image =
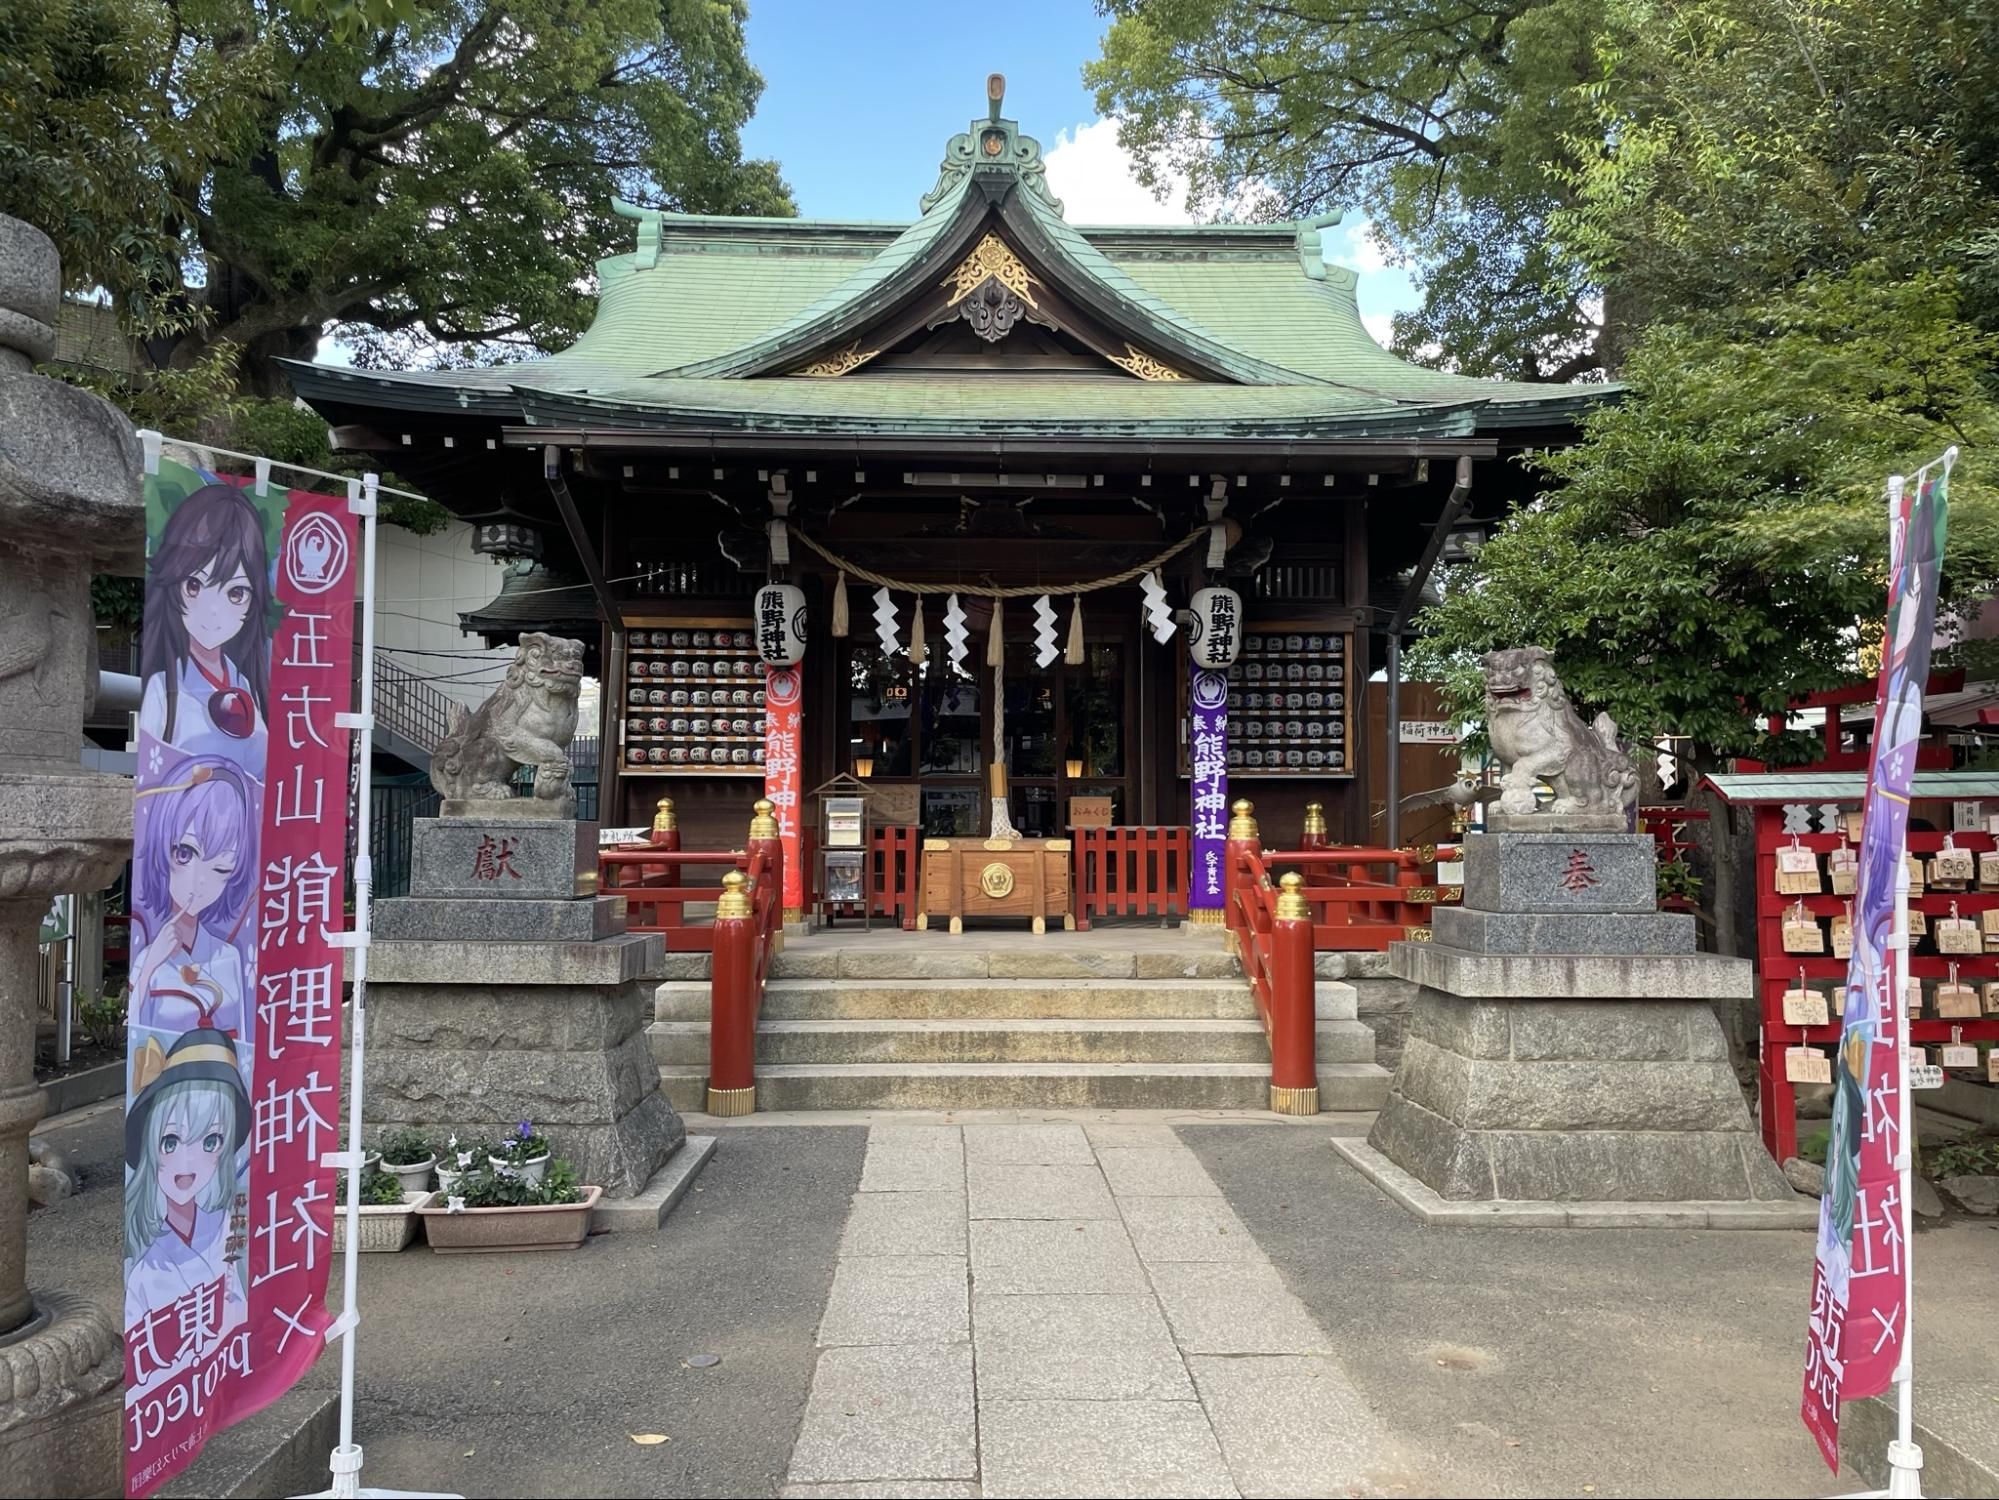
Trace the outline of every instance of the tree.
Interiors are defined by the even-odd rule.
[[[1610,712],[1634,741],[1670,732],[1692,738],[1700,755],[1754,754],[1784,763],[1811,755],[1808,736],[1765,737],[1761,723],[1806,692],[1843,685],[1858,676],[1865,624],[1881,615],[1886,573],[1883,477],[1931,458],[1952,442],[1979,453],[1999,442],[1999,404],[1990,383],[1999,340],[1963,322],[1949,278],[1929,275],[1901,281],[1876,261],[1842,276],[1816,276],[1723,334],[1657,328],[1638,344],[1627,371],[1632,396],[1590,417],[1582,444],[1535,460],[1554,486],[1444,580],[1443,600],[1422,613],[1410,670],[1441,677],[1459,719],[1482,715],[1476,653],[1530,641],[1552,650],[1573,696]],[[1999,491],[1978,464],[1962,464],[1953,483],[1943,602],[1988,598],[1999,575]]]
[[[1102,112],[1121,118],[1120,136],[1154,186],[1167,171],[1187,173],[1197,210],[1301,218],[1337,206],[1363,209],[1394,253],[1415,266],[1426,296],[1420,310],[1396,318],[1396,346],[1474,374],[1564,381],[1602,369],[1602,290],[1553,240],[1548,226],[1572,190],[1548,169],[1565,155],[1567,137],[1594,128],[1592,103],[1578,88],[1598,76],[1590,44],[1600,0],[1412,0],[1392,7],[1330,0],[1244,5],[1237,0],[1099,0],[1113,20],[1099,59],[1084,70]]]
[[[744,0],[135,0],[56,0],[49,22],[24,21],[36,50],[12,75],[28,86],[0,123],[0,205],[58,233],[73,285],[108,285],[124,306],[160,310],[138,324],[160,366],[189,369],[220,343],[240,350],[242,388],[260,395],[282,390],[275,357],[311,354],[324,326],[336,323],[367,360],[560,346],[579,332],[590,307],[587,265],[627,246],[611,197],[694,211],[788,214],[792,203],[773,163],[743,159],[739,138],[762,84],[743,54]],[[89,155],[107,140],[122,154],[97,172]]]

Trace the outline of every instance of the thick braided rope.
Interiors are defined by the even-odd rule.
[[[860,580],[896,591],[920,594],[960,594],[991,598],[1031,597],[1044,594],[1067,595],[1087,593],[1127,583],[1159,567],[1197,541],[1207,538],[1210,529],[1204,526],[1150,558],[1120,572],[1096,580],[1055,586],[1031,585],[998,588],[958,583],[914,583],[896,579],[844,559],[810,536],[792,527],[791,535],[822,557],[826,562]]]

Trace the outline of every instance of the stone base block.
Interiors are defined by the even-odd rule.
[[[1436,943],[1476,953],[1613,954],[1643,956],[1693,954],[1698,946],[1694,916],[1677,913],[1518,914],[1481,911],[1441,905],[1432,912],[1432,934]]]
[[[591,1228],[592,1233],[655,1232],[677,1203],[688,1193],[696,1177],[716,1151],[717,1137],[688,1135],[682,1145],[639,1193],[626,1199],[600,1198],[592,1211]]]
[[[665,968],[664,939],[657,933],[619,935],[595,941],[525,941],[490,939],[376,940],[369,949],[370,985],[405,983],[488,987],[614,985],[638,978],[661,975]],[[351,949],[346,974],[352,978]]]
[[[1582,833],[1628,833],[1632,831],[1630,817],[1622,813],[1580,813],[1558,814],[1549,812],[1509,813],[1495,805],[1487,808],[1484,819],[1486,833],[1540,832],[1567,835]]]
[[[441,799],[438,816],[444,819],[483,821],[569,821],[575,818],[575,801],[573,792],[563,798],[544,800],[532,797],[496,799]]]
[[[1572,1228],[1762,1230],[1816,1231],[1817,1201],[1805,1198],[1719,1202],[1684,1200],[1652,1202],[1555,1202],[1445,1199],[1363,1140],[1335,1136],[1332,1149],[1398,1205],[1428,1224],[1456,1227],[1505,1228]],[[1951,1493],[1981,1493],[1970,1488]]]
[[[1726,1043],[1711,1009],[1699,1000],[1659,999],[1643,1005],[1618,1000],[1467,998],[1426,987],[1416,997],[1400,1067],[1368,1143],[1443,1199],[1552,1202],[1787,1201],[1794,1196],[1757,1138],[1728,1060]]]
[[[491,1140],[527,1118],[550,1138],[555,1153],[571,1161],[583,1182],[603,1185],[609,1198],[639,1193],[685,1138],[685,1126],[662,1093],[644,1030],[651,1013],[653,985],[645,979],[612,984],[477,986],[454,983],[377,983],[370,987],[371,1032],[367,1108],[369,1125],[411,1125],[434,1135],[451,1133]]]
[[[411,891],[421,896],[482,898],[506,900],[564,899],[597,892],[597,824],[564,819],[511,816],[417,819],[412,826]]]
[[[39,1290],[31,1293],[43,1323],[36,1329],[0,1346],[0,1370],[9,1397],[0,1401],[0,1493],[54,1497],[80,1497],[123,1494],[123,1344],[111,1313],[71,1293]]]
[[[592,942],[626,933],[627,903],[624,895],[602,895],[586,899],[544,899],[458,898],[417,896],[386,899],[372,908],[372,932],[375,939],[393,941],[531,941]]]
[[[1660,998],[1719,1000],[1752,999],[1754,965],[1747,960],[1704,953],[1640,956],[1479,953],[1438,942],[1417,943],[1401,942],[1390,946],[1390,969],[1397,977],[1457,995],[1494,998],[1525,997],[1571,1000],[1638,1000]]]
[[[1464,842],[1464,885],[1462,905],[1471,910],[1507,913],[1653,913],[1656,909],[1656,848],[1649,835],[1619,832],[1536,832],[1472,834]]]

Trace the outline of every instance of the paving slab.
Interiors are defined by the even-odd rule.
[[[980,1402],[982,1489],[987,1498],[1022,1496],[1123,1497],[1234,1497],[1239,1495],[1202,1407],[1196,1401],[996,1401]]]
[[[1148,1271],[1178,1343],[1186,1354],[1332,1354],[1331,1342],[1299,1299],[1285,1286],[1277,1269],[1266,1263],[1212,1263],[1184,1262],[1152,1264]]]
[[[1146,1148],[1173,1148],[1182,1145],[1170,1126],[1156,1123],[1091,1123],[1083,1127],[1091,1145],[1097,1149]]]
[[[977,1465],[971,1345],[961,1343],[827,1349],[820,1355],[800,1432],[791,1456],[788,1480],[794,1483],[893,1480],[951,1480],[975,1478]],[[881,1492],[869,1484],[868,1494]]]
[[[1038,1164],[1094,1165],[1094,1153],[1082,1127],[1071,1123],[1011,1125],[979,1125],[966,1128],[964,1135],[967,1159],[976,1162]]]
[[[860,1187],[862,1192],[962,1191],[964,1186],[962,1144],[957,1129],[878,1127],[870,1132]]]
[[[1107,1148],[1098,1150],[1098,1160],[1115,1196],[1219,1196],[1219,1191],[1197,1159],[1185,1146],[1169,1147]]]
[[[966,1167],[970,1216],[974,1220],[1019,1219],[1117,1219],[1118,1209],[1096,1165],[1035,1165],[973,1161]]]
[[[1127,1197],[1117,1202],[1140,1259],[1148,1265],[1165,1262],[1260,1262],[1265,1259],[1247,1228],[1220,1196],[1188,1197]]]
[[[1155,1297],[1146,1293],[1126,1295],[977,1296],[972,1304],[978,1387],[982,1399],[1064,1399],[1075,1400],[1190,1399],[1195,1392]]]
[[[1396,1451],[1381,1422],[1336,1361],[1320,1357],[1280,1356],[1235,1357],[1194,1356],[1187,1362],[1233,1478],[1245,1495],[1300,1497],[1384,1492],[1396,1482],[1387,1473],[1400,1467]]]
[[[816,1339],[820,1346],[946,1343],[969,1338],[965,1260],[957,1256],[888,1255],[847,1257],[840,1259]]]
[[[1134,1293],[1147,1291],[1147,1278],[1120,1220],[980,1220],[970,1224],[973,1284],[979,1294]]]
[[[966,1255],[966,1215],[964,1194],[956,1191],[855,1193],[839,1248],[841,1256],[910,1255]]]

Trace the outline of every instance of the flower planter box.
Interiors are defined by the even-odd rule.
[[[359,1236],[357,1249],[363,1253],[400,1251],[414,1240],[418,1225],[416,1214],[433,1195],[428,1191],[406,1191],[402,1205],[361,1205],[359,1209]],[[344,1253],[346,1235],[346,1216],[344,1203],[336,1206],[333,1224],[332,1250],[334,1254]]]
[[[603,1192],[601,1186],[587,1186],[577,1203],[491,1208],[469,1208],[452,1214],[440,1193],[418,1210],[432,1250],[438,1254],[487,1253],[520,1250],[574,1250],[588,1235],[592,1210]]]
[[[382,1168],[400,1179],[405,1191],[428,1191],[431,1175],[437,1159],[433,1156],[420,1162],[408,1164],[384,1163]]]

